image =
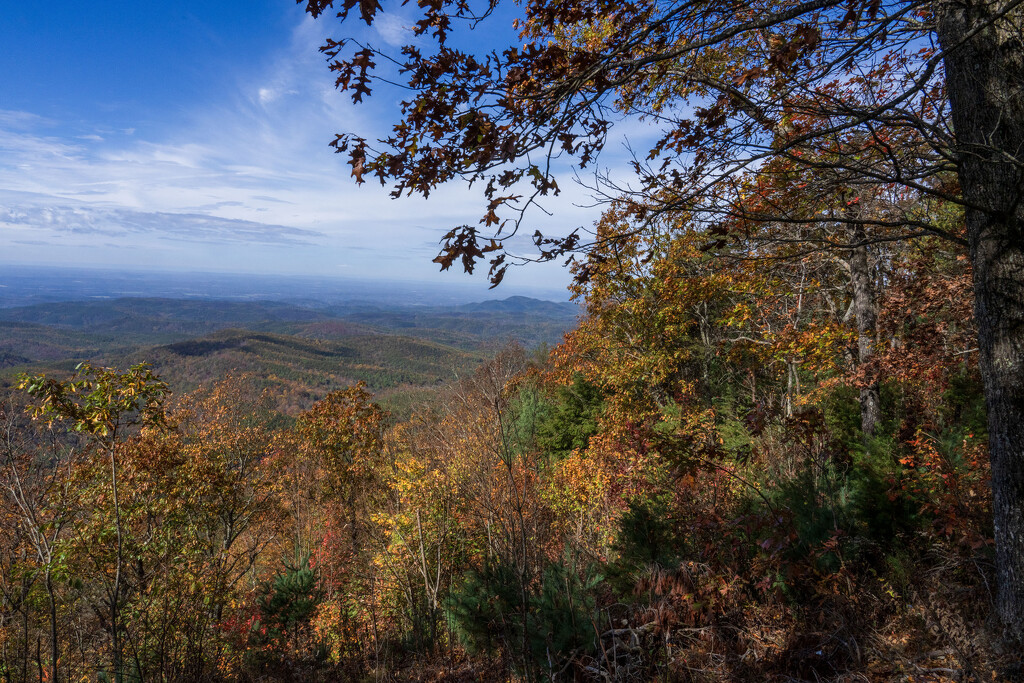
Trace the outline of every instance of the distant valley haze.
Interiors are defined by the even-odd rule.
[[[562,294],[560,301],[517,295],[483,299],[473,287],[394,281],[288,276],[63,269],[9,266],[0,271],[0,389],[11,386],[23,372],[67,375],[82,361],[121,369],[145,361],[178,392],[188,392],[243,372],[274,388],[281,410],[302,410],[329,392],[363,380],[378,397],[400,412],[420,403],[436,387],[466,374],[510,342],[536,351],[560,343],[565,332],[578,325],[579,308]],[[538,289],[538,297],[552,292]]]
[[[567,289],[509,283],[489,291],[483,278],[450,277],[445,274],[431,280],[422,281],[393,278],[379,279],[309,275],[295,275],[144,270],[122,270],[91,268],[67,268],[0,264],[0,308],[65,301],[81,301],[141,297],[238,301],[276,301],[316,307],[340,304],[356,305],[360,303],[390,307],[443,306],[470,303],[519,295],[541,300],[568,301]]]

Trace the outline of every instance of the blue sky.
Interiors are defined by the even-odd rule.
[[[482,212],[478,193],[459,186],[445,187],[427,199],[389,200],[385,187],[352,184],[344,160],[326,145],[336,132],[353,131],[368,137],[381,136],[396,116],[396,95],[380,92],[358,107],[333,89],[333,79],[317,49],[327,35],[341,36],[340,24],[329,18],[313,22],[292,0],[178,0],[172,3],[103,0],[41,3],[4,0],[0,14],[0,263],[319,275],[467,283],[462,274],[439,274],[432,262],[440,235],[454,225],[476,222]],[[546,207],[555,214],[540,224],[555,233],[594,222],[586,191],[565,180],[563,197]],[[370,28],[349,24],[377,46],[397,45],[406,37],[412,11],[385,2],[386,13]],[[523,286],[563,288],[570,276],[554,264],[511,271],[501,289],[511,294]],[[475,279],[483,294],[487,283],[479,273]]]

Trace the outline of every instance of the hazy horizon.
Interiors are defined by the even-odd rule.
[[[201,270],[166,270],[147,268],[108,268],[92,266],[67,267],[0,263],[0,307],[6,308],[43,303],[121,298],[163,298],[279,301],[311,306],[344,303],[363,303],[393,306],[445,306],[522,296],[549,301],[564,302],[569,300],[568,290],[541,286],[533,287],[505,283],[494,289],[483,287],[479,278],[472,282],[462,277],[439,278],[435,280],[310,275],[205,271]]]

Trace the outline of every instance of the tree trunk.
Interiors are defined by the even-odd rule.
[[[52,666],[53,667],[52,678],[52,683],[59,683],[59,672],[58,668],[59,650],[58,625],[55,593],[52,578],[52,570],[47,566],[45,580],[48,597],[50,617],[50,642]]]
[[[109,451],[111,474],[112,501],[114,506],[114,510],[116,538],[116,556],[114,580],[110,592],[110,612],[114,675],[116,683],[120,683],[123,679],[123,650],[120,635],[120,609],[122,570],[124,557],[122,531],[118,491],[116,448],[116,442],[113,438]]]
[[[848,261],[851,281],[853,312],[856,319],[858,334],[858,367],[862,373],[875,354],[876,326],[877,316],[872,278],[867,243],[867,236],[863,225],[855,225],[851,232],[851,241],[854,245]],[[862,431],[865,436],[869,437],[875,434],[881,414],[879,381],[869,369],[865,382],[860,389],[860,404]]]
[[[999,614],[1009,639],[1024,640],[1024,234],[1024,47],[1024,10],[1016,7],[1003,18],[995,19],[1010,1],[967,0],[940,4],[938,34],[944,53],[947,86],[956,138],[958,169],[963,195],[969,206],[965,214],[974,280],[975,311],[979,333],[979,358],[987,403],[992,482]]]

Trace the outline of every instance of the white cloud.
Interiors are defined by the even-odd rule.
[[[46,119],[36,114],[30,112],[0,109],[0,126],[12,129],[21,129],[34,127],[48,123]]]
[[[258,89],[258,96],[260,103],[265,105],[276,100],[279,94],[274,88],[264,87]]]
[[[453,185],[439,188],[428,201],[416,197],[392,202],[386,189],[373,182],[355,186],[343,156],[334,154],[328,144],[336,132],[351,130],[370,138],[387,136],[387,122],[396,118],[393,98],[382,92],[359,107],[333,88],[333,77],[317,49],[335,25],[305,18],[294,27],[290,41],[265,69],[242,78],[217,101],[192,105],[173,129],[142,135],[134,129],[112,131],[97,124],[92,132],[76,124],[74,134],[56,135],[62,124],[25,112],[0,112],[0,250],[7,261],[46,259],[42,245],[25,243],[53,240],[51,252],[63,258],[101,258],[95,235],[106,235],[138,260],[208,262],[294,273],[334,272],[340,255],[359,248],[360,258],[347,264],[346,270],[367,276],[436,278],[437,239],[453,225],[475,224],[484,210],[479,190]],[[563,199],[549,202],[557,217],[542,220],[547,229],[560,233],[593,221],[596,211],[573,209],[571,203],[588,201],[566,178]],[[406,41],[408,30],[397,15],[384,15],[374,28],[385,42]],[[523,280],[556,286],[569,280],[559,268],[533,269]],[[182,242],[168,257],[169,241]]]
[[[57,239],[76,234],[88,236],[99,235],[122,238],[137,234],[153,235],[165,239],[174,239],[198,242],[240,242],[246,244],[307,244],[322,236],[319,232],[285,226],[199,214],[133,211],[128,209],[100,207],[82,203],[70,205],[36,204],[0,205],[0,225],[10,228],[33,229],[39,234],[49,234]]]
[[[373,27],[377,35],[388,45],[392,47],[400,47],[415,41],[414,34],[409,21],[398,15],[386,12],[379,12],[374,19]]]

